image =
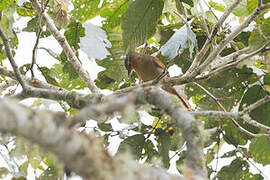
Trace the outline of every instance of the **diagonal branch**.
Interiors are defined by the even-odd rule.
[[[218,31],[218,30],[222,25],[226,19],[232,11],[241,1],[242,0],[236,0],[230,5],[232,6],[228,7],[219,20],[215,26],[214,26],[210,36],[206,41],[203,46],[199,53],[196,56],[191,65],[187,71],[184,76],[186,76],[191,73],[195,71],[195,70],[199,65],[201,61],[209,49],[211,45],[211,44],[215,37]]]
[[[100,94],[100,92],[99,90],[88,74],[83,68],[79,62],[78,58],[77,58],[72,49],[65,38],[57,29],[50,16],[45,12],[44,11],[42,18],[46,25],[48,29],[54,37],[58,42],[63,49],[68,58],[78,74],[79,74],[82,79],[87,86],[92,92]],[[40,13],[42,10],[40,6],[37,1],[38,0],[31,0],[33,6],[38,13]]]
[[[209,78],[225,70],[235,67],[239,64],[245,60],[254,56],[260,53],[262,53],[270,50],[270,48],[268,48],[269,42],[266,43],[266,44],[257,50],[249,54],[245,54],[241,55],[233,62],[226,64],[223,66],[221,66],[216,69],[212,71],[206,75],[196,78],[196,80],[208,79]]]
[[[262,6],[258,6],[252,14],[240,25],[233,31],[224,39],[221,42],[213,51],[201,65],[197,68],[196,73],[195,71],[190,74],[192,74],[196,76],[196,74],[200,74],[217,56],[232,39],[234,38],[245,28],[257,17],[263,12],[269,9],[270,8],[270,4],[268,5]]]
[[[21,73],[20,73],[17,65],[13,57],[10,46],[8,40],[8,39],[0,27],[0,36],[3,41],[5,48],[6,53],[9,60],[14,71],[16,78],[19,82],[21,85],[23,89],[25,89],[27,85],[23,79]]]
[[[237,128],[244,133],[248,134],[250,136],[255,137],[264,136],[268,136],[268,134],[255,134],[247,130],[240,125],[235,119],[240,118],[240,113],[235,113],[227,112],[225,108],[224,107],[215,96],[202,86],[200,84],[193,82],[194,86],[195,85],[204,91],[207,95],[211,97],[223,111],[211,111],[195,112],[191,112],[192,115],[203,116],[211,116],[226,117],[230,118],[230,119],[235,126]],[[254,126],[254,123],[253,124]],[[270,134],[269,135],[270,137]]]

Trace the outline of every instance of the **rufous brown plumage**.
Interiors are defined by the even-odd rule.
[[[169,78],[169,74],[167,72],[166,66],[157,58],[152,56],[140,53],[132,52],[131,52],[126,55],[125,64],[125,66],[128,71],[129,75],[133,69],[134,69],[137,75],[145,82],[153,80],[157,78],[163,73],[167,73]],[[171,87],[161,87],[168,92],[177,96],[182,102],[186,109],[190,110],[190,106],[186,101],[186,100],[179,95],[174,87],[170,86]]]

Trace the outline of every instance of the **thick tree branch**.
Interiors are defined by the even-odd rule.
[[[183,179],[178,176],[171,175],[164,169],[156,167],[152,167],[146,164],[142,165],[131,160],[128,155],[121,157],[111,157],[107,152],[103,145],[102,140],[92,135],[88,136],[84,134],[80,135],[76,132],[63,126],[63,121],[65,121],[65,116],[61,113],[56,113],[45,111],[35,111],[21,105],[14,101],[9,99],[10,100],[0,100],[0,107],[1,111],[0,116],[0,131],[5,132],[9,132],[14,134],[23,136],[29,140],[54,153],[60,160],[64,162],[65,166],[80,175],[86,179],[122,180],[124,180],[128,177],[131,179],[146,180],[151,179],[156,180],[160,179],[169,180],[178,180]]]
[[[55,25],[49,15],[45,12],[44,11],[42,18],[46,25],[48,29],[54,37],[58,42],[63,49],[68,58],[73,66],[84,82],[91,91],[95,93],[100,93],[99,89],[97,88],[95,84],[90,77],[86,71],[84,70],[79,62],[78,58],[77,58],[72,49],[65,38],[57,29]],[[42,9],[41,10],[40,6],[36,0],[31,0],[33,6],[38,13],[41,13]]]
[[[129,103],[134,103],[135,97],[135,95],[131,94],[128,95],[122,97],[114,96],[105,97],[107,98],[101,103],[97,104],[89,105],[84,108],[74,116],[70,119],[70,121],[69,126],[73,126],[78,123],[83,123],[85,120],[90,119],[94,119],[100,122],[105,121],[108,115],[110,115],[117,111],[122,113]]]
[[[91,95],[85,95],[75,92],[71,92],[64,89],[44,82],[37,79],[32,79],[22,75],[22,78],[26,80],[29,84],[33,86],[34,87],[29,87],[27,91],[24,91],[14,96],[15,98],[22,99],[28,98],[32,97],[43,98],[59,101],[62,100],[67,102],[72,108],[76,108],[80,109],[84,107],[89,104],[93,104],[97,103],[101,101],[101,95],[89,94]],[[17,80],[16,77],[12,71],[7,70],[3,68],[0,68],[0,74],[2,74],[15,80]]]
[[[135,105],[140,106],[138,105],[150,104],[162,109],[172,117],[172,119],[178,126],[182,131],[184,137],[187,142],[187,153],[186,164],[193,174],[191,175],[195,178],[200,177],[206,178],[207,174],[203,152],[203,130],[202,123],[196,120],[187,112],[182,109],[182,105],[176,97],[172,96],[166,92],[159,88],[152,86],[148,87],[140,88],[134,90],[128,96],[118,97],[119,95],[109,98],[109,100],[103,104],[95,105],[90,105],[84,109],[77,115],[72,118],[71,121],[78,122],[85,119],[92,119],[99,117],[104,113],[112,113],[112,111],[116,111],[121,112],[125,106],[129,103],[135,102]],[[114,101],[116,103],[113,105]]]
[[[66,101],[71,107],[75,108],[80,109],[89,104],[94,104],[98,102],[100,102],[102,96],[101,95],[93,94],[85,95],[74,92],[65,91],[59,90],[46,89],[30,87],[27,91],[24,91],[17,95],[15,97],[20,99],[25,98],[33,97],[49,99],[58,101],[61,100]]]
[[[203,151],[204,144],[203,127],[202,123],[194,119],[194,117],[187,112],[182,109],[181,103],[177,104],[175,102],[179,102],[177,98],[158,88],[152,86],[148,87],[134,91],[137,96],[136,99],[136,103],[148,103],[154,105],[159,108],[163,109],[171,116],[173,121],[175,121],[178,126],[181,130],[184,138],[187,142],[187,151],[186,164],[189,169],[190,167],[191,173],[193,170],[194,179],[201,177],[207,179],[207,171],[205,165],[205,161]]]

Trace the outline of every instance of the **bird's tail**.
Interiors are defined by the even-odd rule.
[[[188,102],[182,97],[181,97],[174,87],[168,87],[163,89],[170,93],[176,95],[181,101],[187,110],[190,111],[191,109],[191,108]]]

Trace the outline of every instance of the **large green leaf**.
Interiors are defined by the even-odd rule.
[[[130,42],[131,41],[135,41],[135,45],[140,45],[144,43],[147,39],[154,35],[156,31],[156,26],[161,15],[164,4],[163,0],[135,0],[137,1],[133,1],[129,4],[128,8],[122,17],[122,24],[124,44],[127,48]]]
[[[256,137],[251,140],[251,143],[249,147],[250,147],[250,151],[255,161],[264,165],[270,164],[270,146],[269,139],[266,137]]]
[[[240,105],[239,110],[241,110],[246,107],[256,102],[266,96],[268,94],[258,85],[254,85],[248,89],[243,97],[241,102]],[[255,120],[261,123],[269,126],[270,124],[270,102],[268,102],[258,107],[252,111],[250,113],[250,117]],[[255,131],[251,131],[255,129],[253,128],[248,130],[253,132],[257,132],[259,131],[257,127]]]
[[[83,28],[81,23],[77,21],[73,20],[74,21],[71,21],[67,27],[67,28],[64,34],[70,46],[71,46],[76,49],[76,50],[80,48],[79,44],[80,42],[80,38],[84,36],[85,36],[85,29]]]
[[[262,47],[262,45],[266,43],[265,39],[262,37],[261,36],[258,30],[256,28],[251,34],[248,40],[249,46],[251,47],[251,51],[255,50],[261,47]]]
[[[247,174],[249,173],[249,166],[247,162],[242,159],[242,158],[239,157],[237,158],[230,163],[232,164],[223,167],[218,173],[214,179],[225,180],[229,180],[227,179],[234,180],[238,180],[242,178]]]
[[[140,159],[142,154],[143,146],[144,148],[145,138],[143,134],[136,134],[138,135],[131,136],[127,138],[123,141],[121,143],[118,150],[118,153],[122,153],[128,150],[129,151],[133,154],[136,159]]]
[[[157,144],[158,150],[158,152],[162,158],[163,165],[167,168],[169,168],[169,160],[170,162],[169,155],[170,142],[170,137],[166,131],[159,128],[158,128],[155,133],[156,135],[158,146]]]
[[[153,157],[158,155],[158,153],[155,149],[155,147],[152,141],[150,140],[146,140],[144,144],[144,149],[145,151],[143,155],[146,156],[147,156],[147,157],[146,161],[148,162],[152,162],[151,161]]]
[[[270,18],[266,18],[268,19],[263,20],[261,26],[262,31],[265,36],[270,36]]]
[[[103,22],[103,27],[108,30],[111,30],[116,27],[120,25],[121,19],[121,18],[123,14],[126,10],[128,6],[129,2],[129,0],[117,0],[119,1],[115,1],[110,4],[109,8],[105,8],[101,10],[100,15],[101,17],[106,18]]]
[[[23,31],[30,32],[35,32],[37,34],[39,30],[39,27],[38,22],[39,18],[40,17],[36,16],[34,17],[27,22],[27,27],[24,28]],[[52,34],[47,30],[45,31],[43,31],[40,36],[42,38],[50,36]],[[43,21],[42,24],[43,25],[44,25]]]

